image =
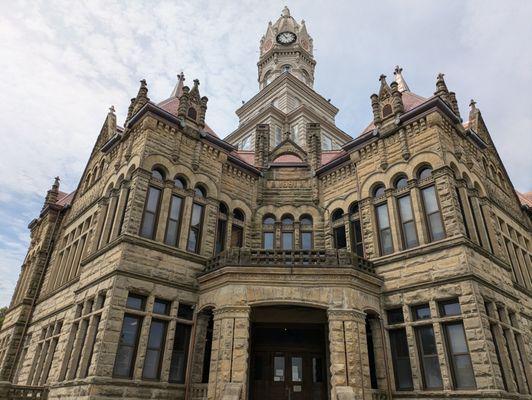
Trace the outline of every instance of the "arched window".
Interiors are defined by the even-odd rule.
[[[282,249],[289,250],[293,249],[294,245],[294,218],[290,215],[286,214],[281,219],[281,241]]]
[[[396,199],[399,217],[399,222],[401,229],[401,236],[403,247],[403,249],[408,249],[419,245],[416,229],[412,204],[410,190],[405,192],[401,192]],[[405,176],[400,176],[394,183],[397,190],[408,186],[407,179]]]
[[[373,197],[379,197],[384,196],[385,192],[385,188],[383,184],[377,184],[379,185],[375,186],[372,193],[373,193]]]
[[[194,190],[194,192],[195,196],[201,198],[205,198],[206,196],[206,192],[205,188],[200,185],[197,185]]]
[[[141,226],[140,233],[141,236],[151,239],[155,238],[156,231],[157,226],[162,189],[158,187],[150,185],[148,188],[144,210]],[[161,178],[154,178],[157,179],[162,180],[162,176],[157,170],[152,171],[152,177],[155,171]]]
[[[349,209],[349,214],[351,227],[351,231],[352,249],[358,256],[363,257],[364,255],[364,250],[362,233],[360,219],[360,215],[359,206],[358,202],[354,202]]]
[[[424,166],[420,168],[418,172],[418,180],[421,180],[426,179],[432,176],[432,168],[429,166]]]
[[[181,221],[182,216],[183,204],[184,202],[182,197],[176,194],[172,194],[170,200],[170,204],[168,213],[168,217],[166,229],[164,242],[169,245],[174,246],[178,246]]]
[[[218,213],[218,219],[217,228],[215,250],[216,255],[224,250],[225,250],[225,245],[227,229],[228,209],[227,204],[220,202]]]
[[[235,209],[233,212],[233,219],[231,233],[231,247],[238,248],[243,247],[244,243],[244,231],[245,215],[243,211],[239,209]]]
[[[311,250],[313,247],[313,221],[311,216],[307,214],[303,214],[299,219],[300,225],[300,248],[304,250]]]
[[[392,106],[390,104],[386,104],[383,108],[382,113],[384,118],[392,114]]]
[[[161,181],[163,181],[165,178],[165,174],[163,170],[159,168],[153,168],[151,173],[151,177],[154,179]]]
[[[185,179],[182,177],[176,176],[174,179],[174,186],[179,189],[185,189],[187,188],[187,184]]]
[[[429,235],[431,241],[442,240],[445,236],[444,227],[436,191],[436,185],[432,184],[421,189],[421,194],[425,218],[425,222]]]
[[[408,186],[408,181],[406,176],[402,175],[401,175],[395,179],[394,186],[396,189],[400,189],[404,188]]]
[[[265,249],[274,249],[275,245],[275,224],[276,220],[274,216],[270,214],[263,217],[263,232],[262,247]]]
[[[204,215],[204,211],[205,205],[201,203],[194,202],[192,208],[189,232],[187,244],[187,250],[191,252],[198,253],[200,252],[200,247],[202,232],[202,227]]]
[[[333,233],[334,247],[337,249],[346,248],[347,244],[345,227],[344,223],[343,218],[344,213],[342,209],[337,209],[333,211],[331,216],[333,229]]]
[[[192,119],[195,120],[196,120],[197,116],[197,112],[195,108],[191,107],[190,107],[187,112],[187,117]]]

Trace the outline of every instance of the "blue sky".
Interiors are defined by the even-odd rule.
[[[336,124],[355,137],[371,121],[370,94],[379,90],[378,77],[382,72],[392,78],[394,66],[400,64],[412,92],[427,96],[434,92],[437,72],[444,72],[449,89],[456,92],[463,117],[467,117],[469,99],[474,98],[482,112],[500,154],[517,189],[524,192],[532,190],[532,156],[532,95],[532,56],[528,42],[532,36],[532,2],[526,1],[367,1],[153,1],[91,1],[85,2],[59,1],[11,1],[3,4],[0,19],[0,69],[3,79],[0,100],[0,169],[0,271],[0,306],[9,303],[26,250],[29,236],[27,225],[39,212],[45,192],[57,174],[62,178],[61,189],[67,191],[75,189],[109,106],[116,105],[119,122],[123,122],[129,101],[137,92],[139,79],[148,80],[150,99],[159,102],[170,95],[178,72],[184,70],[188,84],[195,78],[201,79],[201,94],[209,97],[208,124],[222,137],[236,128],[237,120],[234,111],[258,91],[256,66],[259,42],[269,20],[276,20],[286,3],[297,20],[305,19],[309,32],[313,37],[317,63],[315,89],[340,109]]]

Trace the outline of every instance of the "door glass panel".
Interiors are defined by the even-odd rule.
[[[291,358],[292,378],[292,382],[301,382],[302,380],[302,374],[303,366],[302,357],[293,357]]]
[[[275,356],[274,359],[274,375],[273,373],[274,378],[274,382],[280,382],[284,381],[285,360],[284,356]]]
[[[322,370],[323,372],[322,365],[322,359],[319,357],[313,357],[312,361],[313,381],[315,383],[319,383],[323,382],[323,375]]]

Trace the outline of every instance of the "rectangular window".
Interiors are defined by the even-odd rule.
[[[404,247],[407,249],[418,246],[418,241],[412,207],[410,194],[399,198],[398,199],[398,204],[402,235]]]
[[[312,242],[312,232],[301,232],[301,249],[306,250],[311,250],[313,245]]]
[[[293,232],[282,232],[282,248],[286,250],[290,250],[293,249]]]
[[[460,315],[461,314],[461,310],[459,302],[457,299],[452,299],[454,300],[451,300],[439,302],[440,315],[443,317],[450,316]]]
[[[196,203],[194,203],[191,218],[188,241],[187,246],[187,250],[191,252],[198,253],[200,249],[201,231],[201,227],[203,219],[204,206]]]
[[[173,246],[178,246],[180,224],[182,209],[182,204],[183,202],[181,197],[172,194],[171,199],[170,206],[167,224],[165,238],[165,244]]]
[[[191,320],[193,319],[193,306],[189,304],[179,302],[177,317],[182,319]]]
[[[238,225],[232,225],[231,236],[231,247],[235,248],[239,248],[243,247],[244,232],[242,227]]]
[[[263,248],[266,249],[274,249],[274,233],[272,232],[264,232],[263,235]]]
[[[182,383],[185,383],[186,368],[190,336],[191,330],[191,326],[177,322],[176,326],[172,356],[170,365],[169,382]]]
[[[394,308],[396,309],[391,309],[387,311],[387,317],[388,323],[389,325],[396,324],[404,323],[404,317],[402,308]]]
[[[413,385],[410,361],[408,347],[407,338],[405,329],[394,329],[389,331],[390,344],[391,350],[395,381],[397,390],[413,390]]]
[[[221,253],[225,248],[225,244],[227,225],[227,221],[224,219],[219,218],[218,221],[216,240],[216,246],[215,248],[216,254]]]
[[[360,220],[356,219],[351,222],[352,226],[353,241],[352,246],[355,252],[358,256],[363,257],[364,255],[364,249],[362,235]]]
[[[430,319],[431,317],[430,308],[428,304],[421,304],[423,305],[413,306],[412,309],[412,313],[413,319],[414,321]]]
[[[142,311],[144,311],[146,303],[146,297],[144,296],[138,295],[131,293],[128,296],[126,303],[126,307],[132,309]]]
[[[154,238],[156,230],[157,216],[158,218],[159,201],[161,193],[160,189],[150,186],[148,189],[148,193],[144,211],[143,218],[140,235],[147,238],[152,239]]]
[[[442,380],[434,332],[432,324],[415,328],[419,354],[421,362],[424,386],[427,389],[441,389],[443,385]]]
[[[469,229],[465,214],[465,212],[462,199],[460,192],[458,188],[454,188],[456,189],[456,194],[459,205],[460,210],[462,217],[466,235],[466,237],[471,238],[469,231]]]
[[[448,356],[451,361],[452,368],[451,368],[453,379],[455,389],[475,389],[476,387],[474,375],[464,330],[462,322],[456,322],[443,325],[446,343],[447,344]]]
[[[138,339],[142,322],[142,317],[134,315],[125,314],[119,341],[117,353],[114,366],[113,375],[116,377],[131,378],[133,374],[133,369],[135,361],[138,343]]]
[[[345,225],[341,225],[334,228],[333,227],[334,244],[336,249],[339,249],[346,248],[347,244],[345,229]]]
[[[427,226],[429,233],[431,241],[435,241],[443,239],[445,236],[441,214],[439,207],[438,202],[436,195],[435,186],[431,186],[421,190]]]
[[[169,315],[170,307],[170,302],[165,300],[157,299],[155,299],[153,309],[153,313],[158,314],[165,315]]]
[[[166,337],[167,321],[152,319],[149,335],[143,371],[143,378],[148,379],[159,379],[162,358],[164,350],[164,345]]]
[[[389,221],[388,208],[386,203],[376,206],[376,212],[379,237],[380,245],[381,255],[385,255],[389,254],[393,252],[393,246],[392,235]]]

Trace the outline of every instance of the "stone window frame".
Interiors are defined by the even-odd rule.
[[[296,232],[295,219],[293,215],[289,213],[282,214],[280,221],[280,249],[286,251],[293,251],[296,247],[296,240],[295,236]],[[291,234],[291,248],[284,248],[284,234]],[[289,218],[292,222],[288,224],[284,223],[284,220],[288,220]]]
[[[229,216],[229,208],[225,202],[220,201],[218,207],[217,216],[217,220],[215,236],[215,240],[214,253],[218,254],[222,252],[226,249],[227,233],[227,227]],[[221,248],[218,251],[218,246]],[[224,208],[225,212],[221,210]]]
[[[532,258],[531,254],[528,250],[527,239],[518,232],[515,228],[498,216],[497,219],[498,228],[502,236],[504,251],[507,257],[508,262],[512,268],[512,274],[514,282],[517,285],[525,288],[532,289],[532,277],[530,274],[530,269],[532,266]]]
[[[94,355],[94,350],[98,341],[101,340],[101,321],[105,318],[101,317],[104,311],[107,294],[107,290],[102,290],[96,295],[75,304],[75,312],[74,317],[70,324],[70,331],[65,352],[66,356],[63,360],[59,375],[58,381],[68,381],[76,379],[83,379],[89,376],[90,368],[96,364],[92,362]]]
[[[420,238],[415,209],[414,209],[412,189],[417,187],[414,180],[409,181],[407,175],[403,173],[399,173],[393,180],[393,188],[392,195],[394,198],[394,207],[396,207],[397,222],[399,226],[399,233],[402,250],[409,250],[420,246]],[[408,221],[403,221],[403,217],[401,215],[401,209],[399,203],[400,199],[405,197],[408,197],[412,215],[412,219]],[[406,237],[404,226],[407,222],[412,222],[414,226],[414,229],[416,244],[409,247],[407,246]],[[403,179],[407,180],[406,186],[398,187],[397,182]]]
[[[121,322],[126,315],[137,316],[140,320],[139,332],[137,340],[136,347],[132,361],[131,376],[128,378],[121,377],[116,379],[135,380],[140,380],[146,382],[153,382],[180,387],[184,387],[186,383],[179,383],[170,381],[169,376],[175,337],[175,332],[177,324],[189,325],[193,331],[197,316],[195,303],[185,300],[177,299],[173,299],[154,293],[146,293],[140,289],[136,290],[132,288],[127,294],[140,295],[146,298],[143,310],[127,308],[125,303],[119,307],[122,311]],[[166,332],[161,359],[160,376],[158,380],[143,378],[142,376],[147,348],[147,341],[152,319],[163,320],[167,322]],[[161,300],[169,303],[169,310],[168,314],[161,314],[153,312],[155,300]],[[178,316],[179,304],[185,304],[191,306],[193,311],[192,319],[183,318]],[[185,361],[185,377],[190,367],[191,348],[194,338],[191,333],[187,347],[187,358]],[[114,356],[116,358],[118,347],[117,345]]]
[[[364,242],[364,236],[362,228],[361,215],[360,205],[358,201],[353,201],[348,209],[350,232],[351,250],[355,253],[360,257],[364,257],[366,253]],[[360,238],[358,238],[357,231],[355,224],[358,220]],[[362,250],[362,254],[358,254],[357,248],[359,247],[360,244]]]
[[[333,210],[330,217],[331,223],[332,244],[334,249],[347,249],[348,243],[348,239],[345,224],[345,219],[346,215],[343,209],[340,207]],[[343,233],[345,241],[345,247],[338,247],[336,231],[344,232]],[[342,213],[340,216],[336,217],[335,216],[340,210]]]
[[[489,297],[483,297],[484,308],[490,329],[491,339],[494,345],[504,390],[510,393],[532,394],[532,386],[530,365],[526,363],[527,359],[523,360],[523,354],[526,358],[526,344],[524,340],[525,335],[520,326],[518,314],[514,309],[508,307],[500,301],[493,300]]]
[[[314,233],[314,220],[311,214],[305,213],[300,216],[298,221],[299,229],[299,248],[302,250],[313,250],[315,242]],[[310,233],[310,249],[303,249],[303,242],[302,238],[304,233]],[[310,220],[310,224],[301,222],[305,219]]]
[[[185,197],[182,192],[186,189],[180,189],[174,186],[170,195],[168,214],[166,219],[166,223],[163,242],[167,245],[178,248],[181,236],[181,231],[183,224],[183,217],[185,206]],[[171,221],[177,221],[176,234],[175,241],[174,245],[168,242],[169,227]],[[178,216],[177,220],[172,218],[171,217],[171,210],[174,198],[179,198],[181,202],[179,208]]]
[[[142,213],[142,217],[140,222],[139,231],[138,235],[143,238],[151,240],[155,240],[158,228],[159,220],[164,189],[164,180],[160,180],[155,178],[151,175],[148,187],[146,191],[146,194]],[[144,226],[147,211],[147,207],[151,188],[159,191],[158,199],[156,208],[154,214],[154,222],[153,229],[151,237],[145,236],[142,233]]]
[[[276,216],[273,214],[269,213],[264,215],[261,222],[262,226],[261,241],[261,247],[265,249],[265,234],[267,233],[272,234],[273,238],[273,244],[272,249],[267,249],[269,250],[273,250],[277,248],[276,245],[276,227],[278,223]],[[265,220],[269,218],[273,218],[273,224],[265,224]]]
[[[445,240],[448,236],[447,231],[443,217],[440,197],[439,192],[434,176],[434,171],[432,171],[431,175],[423,179],[419,179],[419,172],[428,167],[433,168],[427,164],[423,164],[416,168],[416,186],[419,190],[422,215],[424,229],[426,230],[426,236],[428,243],[432,243],[436,241]],[[434,240],[432,231],[430,227],[429,220],[429,215],[427,214],[425,202],[423,196],[423,190],[432,187],[430,186],[434,187],[434,191],[441,223],[443,231],[443,238],[436,240]]]
[[[200,184],[195,185],[194,191],[192,197],[192,204],[190,213],[190,217],[188,226],[188,230],[185,250],[190,253],[201,254],[201,243],[204,230],[204,225],[207,219],[206,217],[208,202],[208,194],[207,190],[204,185]],[[201,212],[200,219],[197,230],[197,237],[194,251],[190,249],[189,244],[191,232],[195,231],[197,228],[193,228],[192,221],[194,214],[194,208],[195,204],[201,206]],[[202,195],[200,195],[195,191],[198,190],[202,192]]]
[[[388,201],[388,198],[391,191],[386,189],[386,187],[383,182],[376,182],[370,190],[371,195],[375,225],[374,224],[375,234],[379,256],[385,256],[393,254],[396,250],[395,248],[393,228],[392,225],[393,223],[390,216],[390,205]],[[388,218],[388,228],[381,229],[377,209],[382,206],[386,206],[386,211]],[[384,253],[383,247],[382,232],[387,229],[390,231],[391,247],[391,251]],[[383,190],[382,194],[378,193],[381,189]]]
[[[61,334],[63,326],[63,319],[58,319],[49,323],[42,327],[40,335],[36,342],[36,348],[26,383],[29,386],[42,386],[47,382],[57,347]]]
[[[236,248],[241,248],[245,247],[246,243],[245,227],[246,225],[246,214],[242,209],[237,207],[233,209],[231,216],[232,216],[231,221],[231,230],[230,247],[232,247],[233,233],[235,229],[241,229],[241,244]],[[236,217],[240,212],[242,218]]]
[[[77,278],[79,274],[79,267],[82,260],[88,254],[89,248],[88,243],[91,236],[93,241],[97,240],[94,235],[95,234],[96,214],[91,214],[80,222],[66,234],[64,236],[61,242],[61,246],[54,261],[54,265],[49,276],[46,291],[50,292],[67,285]]]
[[[390,342],[389,331],[402,328],[406,329],[410,360],[412,378],[414,387],[410,391],[429,391],[440,392],[449,390],[454,391],[462,391],[471,389],[455,389],[452,376],[451,365],[443,331],[444,324],[461,322],[463,325],[464,315],[462,310],[461,295],[456,295],[412,303],[399,304],[387,306],[384,312],[386,316],[384,320],[384,327],[386,334],[386,339],[389,347]],[[443,385],[441,389],[424,389],[418,342],[414,330],[417,326],[432,325],[434,332],[439,362]],[[440,304],[452,300],[457,300],[460,305],[461,314],[446,316],[442,316],[440,312]],[[428,304],[431,314],[431,318],[414,321],[412,317],[412,309],[423,304]],[[398,308],[402,309],[404,322],[393,323],[389,323],[387,311],[399,309]],[[473,366],[473,373],[476,384],[477,377],[475,370]],[[467,344],[469,349],[469,338],[465,335]],[[446,382],[447,377],[451,385],[449,388]],[[394,389],[400,392],[406,391],[405,390]],[[471,351],[469,350],[469,355],[471,356]]]

